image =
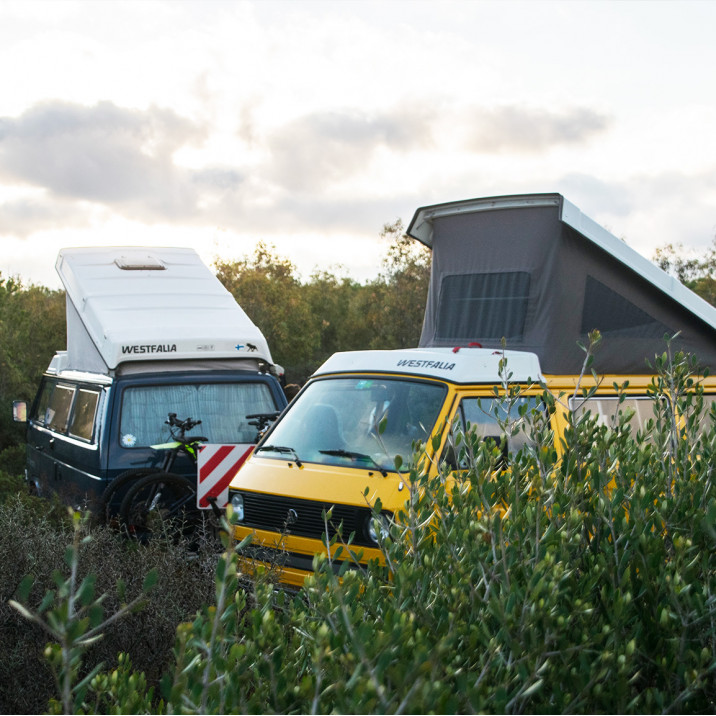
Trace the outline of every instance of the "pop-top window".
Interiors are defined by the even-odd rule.
[[[446,276],[441,283],[436,334],[437,338],[447,340],[507,339],[520,340],[523,335],[530,291],[530,274],[526,272],[501,272],[497,273],[465,274]]]
[[[617,335],[622,334],[637,338],[654,338],[661,339],[667,333],[674,333],[669,328],[624,297],[591,276],[587,276],[582,314],[581,331],[584,335],[596,328],[605,334]]]
[[[135,386],[127,389],[123,392],[120,426],[120,442],[123,447],[145,447],[166,442],[170,437],[169,428],[165,423],[170,412],[175,413],[179,419],[190,418],[203,421],[188,436],[195,435],[207,437],[210,443],[254,443],[258,428],[250,425],[246,415],[275,412],[277,407],[268,385],[262,382],[242,382],[238,383],[175,384],[169,385]]]

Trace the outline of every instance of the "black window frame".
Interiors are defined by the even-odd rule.
[[[101,400],[102,388],[95,386],[57,378],[49,378],[43,384],[33,412],[32,421],[55,434],[90,444],[94,443],[97,430],[97,416]],[[78,405],[78,397],[82,392],[96,395],[92,413],[90,437],[71,432],[76,424]],[[62,425],[55,424],[55,415],[51,420],[47,420],[47,412],[53,404],[53,400],[58,390],[68,390],[72,392],[65,419]],[[88,422],[85,415],[84,421]]]

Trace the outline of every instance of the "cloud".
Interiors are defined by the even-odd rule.
[[[70,225],[76,228],[88,226],[91,222],[91,216],[73,203],[49,199],[45,197],[44,199],[26,198],[9,201],[0,204],[0,235],[12,235],[21,238],[25,238],[38,231],[45,231],[64,227]]]
[[[714,201],[716,197],[716,166],[712,165],[699,172],[692,173],[673,170],[653,174],[636,173],[621,179],[604,180],[591,175],[568,173],[557,181],[557,188],[588,216],[649,258],[653,258],[655,249],[668,243],[683,244],[698,252],[703,252],[713,239],[716,232],[716,221],[714,217]]]
[[[243,190],[224,197],[204,215],[207,224],[243,232],[252,232],[258,237],[269,237],[274,234],[301,234],[310,233],[328,235],[335,233],[361,233],[377,237],[385,223],[401,217],[416,206],[417,200],[401,193],[388,197],[384,196],[368,197],[362,195],[338,197],[327,196],[319,192],[302,195],[292,192],[288,192],[264,201],[257,201]]]
[[[34,106],[16,118],[0,118],[0,176],[7,180],[43,188],[58,198],[90,201],[112,206],[123,205],[130,214],[132,206],[141,213],[163,217],[186,214],[196,203],[195,190],[188,172],[173,163],[173,154],[182,146],[200,142],[204,137],[204,130],[171,110],[152,107],[144,111],[122,108],[110,102],[102,102],[90,107],[58,101],[49,101]]]
[[[380,149],[402,152],[427,147],[432,143],[431,116],[424,110],[408,107],[401,107],[382,114],[373,114],[359,110],[327,111],[305,115],[275,130],[266,140],[272,159],[270,175],[273,180],[289,189],[307,191],[321,189],[366,169],[374,154]]]
[[[581,207],[588,207],[590,211],[598,210],[614,218],[626,217],[633,211],[636,203],[634,193],[629,182],[623,182],[605,181],[593,175],[577,172],[569,172],[556,181],[560,189],[569,200]]]
[[[582,143],[608,128],[610,121],[608,117],[594,110],[586,108],[576,108],[558,112],[537,108],[529,108],[514,106],[504,106],[491,109],[477,107],[467,113],[465,119],[468,124],[466,143],[467,148],[478,153],[492,154],[512,152],[527,153],[542,152],[559,145]]]
[[[380,161],[410,160],[439,148],[436,144],[460,145],[460,127],[469,126],[469,144],[474,153],[518,150],[521,143],[528,143],[532,152],[561,142],[580,142],[606,126],[606,119],[591,111],[577,110],[556,114],[541,110],[518,109],[449,111],[436,100],[428,106],[410,100],[377,113],[357,108],[308,113],[272,129],[263,131],[253,123],[249,102],[239,114],[242,127],[237,135],[248,153],[227,152],[233,159],[223,166],[209,163],[189,168],[174,162],[177,151],[203,143],[210,129],[170,110],[154,107],[143,110],[125,108],[106,101],[89,107],[55,100],[36,105],[15,118],[0,118],[0,181],[43,189],[27,201],[6,205],[6,214],[0,222],[0,233],[26,237],[34,230],[89,225],[91,212],[101,208],[130,220],[179,226],[220,226],[269,234],[288,231],[368,231],[378,233],[383,223],[398,217],[398,207],[413,207],[409,196],[416,188],[393,191],[389,202],[382,191],[352,190],[348,182],[364,180]]]

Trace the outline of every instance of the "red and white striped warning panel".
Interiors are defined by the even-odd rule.
[[[251,444],[205,444],[200,449],[198,461],[197,508],[208,509],[211,505],[207,498],[216,497],[216,505],[220,508],[225,507],[228,501],[228,489],[231,481],[250,454],[255,446]]]

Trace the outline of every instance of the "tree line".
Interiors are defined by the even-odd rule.
[[[421,331],[430,273],[430,250],[406,236],[401,220],[384,225],[381,237],[387,246],[386,255],[374,278],[364,283],[326,271],[316,271],[306,280],[302,280],[295,265],[269,245],[260,241],[251,255],[232,261],[217,259],[214,265],[215,274],[265,335],[275,362],[284,367],[287,381],[301,383],[325,360],[336,351],[417,347]],[[65,292],[35,285],[25,286],[19,277],[4,278],[0,273],[0,452],[23,441],[23,430],[12,421],[12,400],[22,398],[31,400],[42,375],[55,351],[66,346]],[[654,261],[712,304],[716,306],[716,244],[715,240],[703,257],[687,257],[682,246],[669,244],[655,251]]]
[[[294,264],[263,243],[259,243],[251,256],[235,261],[216,261],[214,268],[219,279],[265,335],[275,362],[284,367],[288,381],[302,383],[324,360],[337,351],[418,346],[430,274],[430,251],[404,234],[402,222],[385,225],[381,235],[388,243],[387,253],[375,278],[364,283],[324,271],[314,272],[307,281],[301,281]]]
[[[381,236],[387,247],[385,257],[374,278],[363,283],[325,271],[316,271],[306,280],[301,279],[296,266],[267,243],[259,242],[252,254],[236,261],[217,259],[213,266],[216,275],[266,337],[274,361],[284,368],[287,381],[301,383],[335,351],[416,346],[419,340],[430,272],[430,252],[406,236],[399,220],[384,227]],[[33,398],[41,377],[55,352],[66,347],[65,292],[35,285],[25,285],[19,277],[6,278],[0,274],[0,454],[23,441],[23,428],[12,421],[12,400]]]

